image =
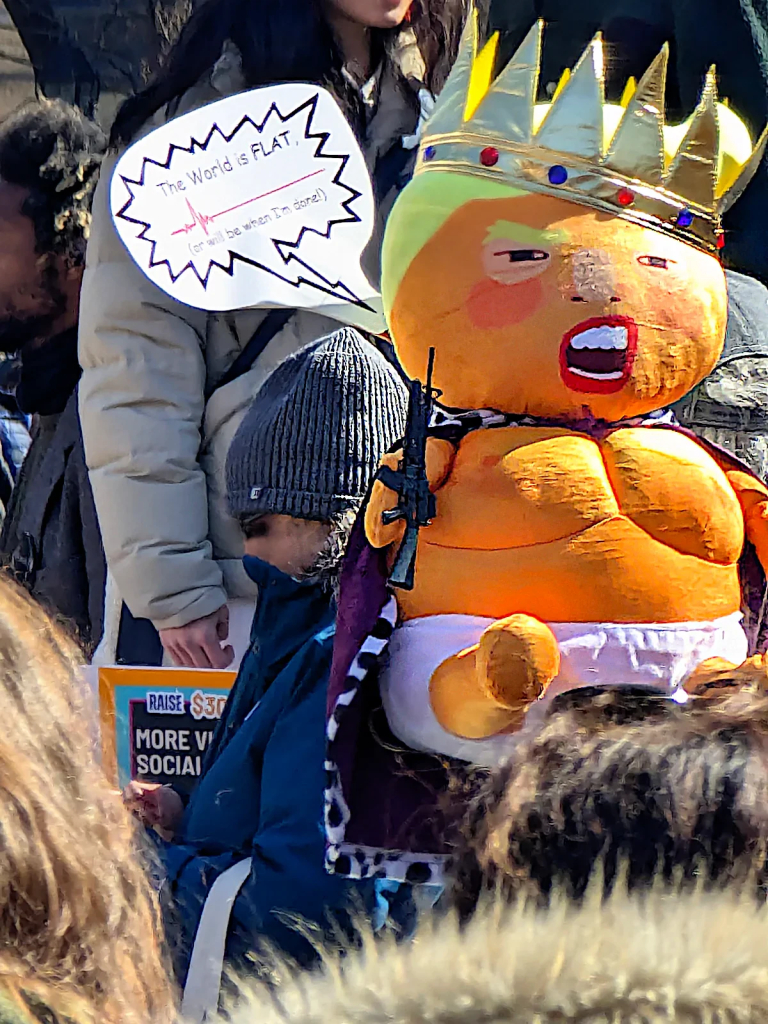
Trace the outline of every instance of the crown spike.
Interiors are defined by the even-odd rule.
[[[497,37],[492,37],[478,55],[478,18],[473,6],[462,37],[459,56],[421,139],[415,174],[451,171],[490,179],[513,188],[545,194],[643,224],[715,255],[721,243],[720,217],[744,191],[768,147],[768,129],[753,150],[747,126],[718,104],[715,69],[709,70],[697,108],[685,124],[666,126],[664,111],[665,82],[669,53],[665,46],[636,86],[630,80],[619,106],[604,103],[604,49],[598,33],[572,72],[564,75],[551,103],[536,103],[543,25],[535,24],[506,68],[493,80],[497,56]]]
[[[568,154],[572,154],[584,160],[595,160],[602,157],[604,145],[603,137],[604,69],[602,36],[598,34],[590,44],[580,59],[557,100],[553,102],[535,138],[537,146]]]
[[[647,70],[630,99],[611,143],[605,162],[607,166],[630,177],[638,178],[652,185],[658,185],[662,181],[664,169],[664,102],[669,51],[669,47],[666,43],[661,51]]]
[[[543,22],[539,21],[530,30],[515,54],[496,80],[491,91],[482,102],[475,118],[475,123],[480,129],[495,132],[500,123],[505,125],[509,140],[518,143],[530,143],[533,136],[533,118],[538,84],[543,28]]]
[[[749,160],[742,168],[736,180],[717,201],[717,214],[721,216],[730,209],[743,193],[750,181],[754,176],[764,156],[768,142],[768,126],[766,126],[754,148],[752,155]]]
[[[714,209],[718,168],[718,143],[719,137],[717,107],[717,91],[715,70],[713,66],[708,73],[700,101],[691,120],[691,124],[672,161],[664,181],[667,190],[707,209]]]
[[[477,54],[478,36],[478,12],[473,2],[468,14],[462,35],[456,60],[436,103],[425,130],[428,135],[438,135],[460,130],[464,120],[472,78],[472,74]]]

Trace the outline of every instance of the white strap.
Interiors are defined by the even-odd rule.
[[[217,1013],[227,933],[233,904],[242,886],[250,874],[252,859],[248,858],[239,862],[221,874],[212,885],[205,902],[194,941],[182,1003],[181,1011],[183,1019],[191,1024],[202,1024],[208,1019],[212,1019]]]
[[[122,607],[122,602],[112,573],[108,569],[106,579],[103,614],[103,631],[101,640],[91,660],[92,665],[101,666],[115,665]]]

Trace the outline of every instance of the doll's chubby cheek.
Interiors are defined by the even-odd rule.
[[[466,301],[465,306],[469,318],[474,326],[483,329],[501,328],[522,322],[534,314],[543,302],[543,294],[542,281],[538,278],[513,284],[505,284],[489,279],[482,280],[473,287]]]

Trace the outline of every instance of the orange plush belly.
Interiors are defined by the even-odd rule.
[[[741,603],[737,564],[745,538],[740,507],[726,477],[704,449],[680,433],[663,429],[629,428],[617,430],[599,441],[560,428],[510,428],[473,431],[460,445],[448,479],[437,493],[437,518],[421,532],[414,592],[398,595],[404,618],[443,613],[461,613],[499,618],[521,610],[547,621],[653,622],[710,620],[736,611]]]

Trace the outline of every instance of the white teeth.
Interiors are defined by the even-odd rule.
[[[572,337],[570,341],[570,346],[575,349],[627,350],[628,344],[628,333],[626,327],[603,325],[598,327],[590,328]]]
[[[594,373],[573,367],[569,367],[568,369],[570,373],[586,378],[596,380],[617,380],[622,378],[623,374],[621,371],[616,371],[609,373]]]

